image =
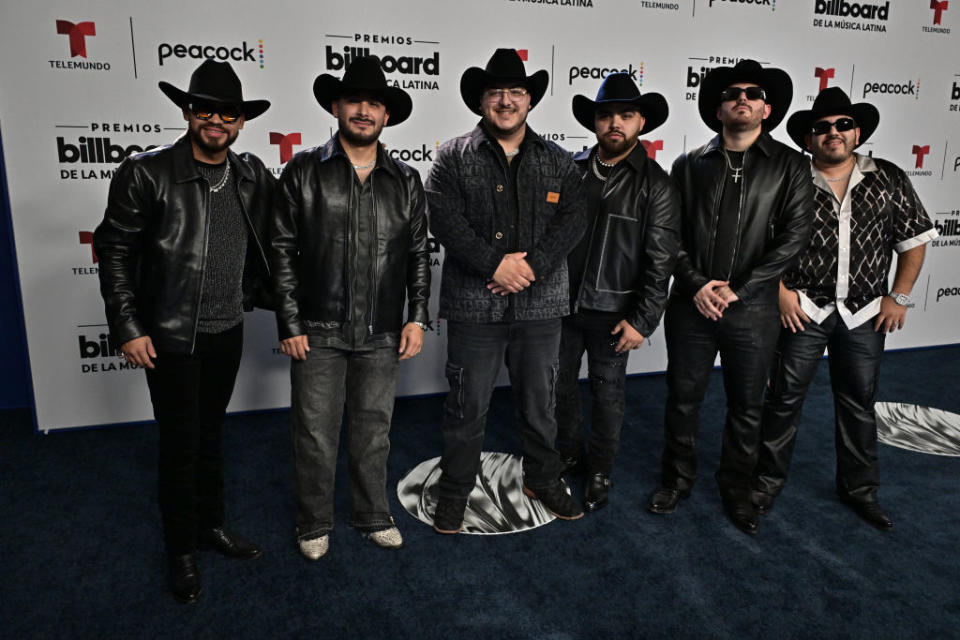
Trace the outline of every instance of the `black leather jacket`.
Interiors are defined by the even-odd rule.
[[[680,242],[680,198],[675,187],[667,175],[655,161],[649,159],[643,145],[637,144],[635,149],[613,169],[603,189],[598,211],[592,228],[582,242],[590,242],[574,312],[582,308],[600,311],[623,312],[626,320],[644,337],[651,335],[659,323],[666,303],[668,283],[675,265]],[[596,150],[595,146],[574,156],[575,161],[584,173],[588,172]]]
[[[123,161],[111,181],[104,219],[94,232],[94,249],[99,259],[99,278],[111,335],[117,345],[148,334],[157,349],[174,353],[191,353],[195,342],[207,247],[209,185],[197,171],[188,137],[184,135],[173,144],[134,155]],[[228,151],[228,159],[235,173],[241,208],[249,230],[243,281],[244,309],[249,310],[255,306],[269,306],[267,260],[261,243],[275,180],[256,156]]]
[[[778,283],[784,271],[793,264],[809,241],[814,206],[812,181],[808,163],[800,153],[775,140],[765,131],[744,154],[743,178],[735,253],[730,286],[744,304],[759,302],[776,304]],[[677,293],[692,296],[709,281],[720,205],[720,195],[726,169],[726,160],[719,145],[721,138],[717,136],[707,144],[682,155],[674,162],[671,174],[680,191],[682,206],[682,241],[675,274]]]
[[[270,230],[270,259],[278,305],[278,329],[281,340],[308,333],[308,324],[321,329],[332,341],[354,347],[387,339],[394,342],[401,329],[404,303],[408,303],[407,322],[428,322],[428,303],[431,278],[427,237],[426,201],[418,172],[378,149],[377,166],[368,177],[373,195],[372,235],[361,238],[357,236],[351,198],[355,196],[353,168],[335,136],[324,145],[297,153],[286,166],[278,184]],[[363,305],[354,304],[352,278],[348,277],[356,269],[369,275],[369,297]],[[358,342],[354,332],[358,327],[364,329]],[[358,308],[366,309],[365,317],[356,317]]]

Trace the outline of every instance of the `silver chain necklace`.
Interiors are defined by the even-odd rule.
[[[603,165],[604,167],[611,168],[615,166],[610,164],[605,163],[599,160],[598,154],[594,156],[595,162],[591,164],[592,171],[596,178],[602,182],[606,182],[609,176],[603,176],[600,172],[599,165]]]
[[[210,185],[210,193],[216,193],[220,191],[226,184],[230,173],[230,164],[229,160],[225,163],[226,167],[223,174],[221,178],[216,185]]]
[[[733,167],[729,157],[725,148],[722,148],[723,154],[726,160],[727,166],[733,173],[732,180],[737,184],[742,177],[742,173],[743,167]]]
[[[845,175],[835,178],[827,178],[825,175],[824,178],[828,183],[834,183],[841,182],[845,180],[849,179],[852,174],[852,170],[851,172]]]
[[[374,167],[376,163],[376,158],[369,163],[365,165],[359,165],[351,163],[351,165],[355,170],[360,171],[370,169]]]

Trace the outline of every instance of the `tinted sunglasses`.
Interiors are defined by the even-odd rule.
[[[210,119],[215,113],[219,115],[222,122],[229,124],[236,122],[242,114],[239,108],[230,106],[222,106],[216,107],[206,104],[194,104],[192,103],[188,105],[190,110],[198,119],[206,121]]]
[[[812,125],[810,131],[814,135],[825,135],[829,133],[831,128],[835,128],[838,133],[852,130],[857,126],[855,121],[851,118],[847,117],[842,117],[833,122],[825,120],[820,120]]]
[[[741,93],[745,94],[748,100],[761,100],[766,101],[766,96],[765,91],[760,87],[756,86],[746,87],[729,87],[723,90],[720,95],[722,101],[734,101],[739,99]]]

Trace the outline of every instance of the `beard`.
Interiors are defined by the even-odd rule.
[[[754,110],[749,105],[745,105],[749,111],[745,112],[738,111],[740,105],[737,105],[734,109],[727,113],[722,122],[724,128],[732,132],[742,132],[752,130],[762,126],[763,114],[763,110]]]
[[[374,125],[368,132],[363,132],[352,129],[350,120],[341,116],[338,120],[339,126],[339,133],[349,144],[359,147],[368,146],[377,142],[383,128],[383,124],[378,125],[372,120],[364,120]]]
[[[214,155],[230,147],[236,140],[239,134],[239,129],[231,129],[227,127],[221,127],[221,130],[225,132],[225,135],[217,139],[210,139],[203,136],[203,129],[211,125],[204,123],[199,123],[195,126],[190,126],[189,131],[190,139],[196,147],[209,154]]]
[[[828,139],[823,141],[823,144],[817,147],[814,154],[817,161],[825,165],[840,165],[848,161],[853,152],[853,144],[849,144],[845,138],[838,136],[833,136]],[[834,140],[839,140],[841,145],[828,148],[824,145]]]
[[[607,135],[598,136],[598,144],[600,148],[609,159],[625,153],[632,149],[638,143],[638,136],[629,137],[624,134],[622,138],[615,140],[608,139]]]

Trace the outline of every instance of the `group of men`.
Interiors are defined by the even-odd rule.
[[[297,502],[296,533],[301,554],[314,561],[328,552],[341,421],[348,415],[350,525],[382,548],[399,548],[403,541],[390,513],[386,484],[390,424],[399,362],[419,354],[427,325],[430,279],[427,228],[445,248],[439,306],[447,336],[443,445],[433,529],[442,534],[459,533],[478,474],[489,402],[502,363],[509,372],[523,457],[523,492],[560,519],[573,520],[608,504],[624,415],[627,360],[664,319],[668,361],[662,480],[647,509],[668,515],[690,494],[696,477],[699,412],[716,356],[721,358],[727,409],[717,481],[727,516],[741,530],[752,534],[784,486],[804,395],[826,346],[837,410],[837,495],[867,521],[884,530],[893,526],[877,502],[875,385],[885,334],[901,327],[927,242],[937,234],[904,173],[888,162],[854,152],[875,130],[880,116],[869,103],[852,104],[840,88],[823,90],[811,109],[794,113],[786,125],[791,138],[812,160],[770,137],[789,107],[793,86],[787,73],[747,60],[709,72],[698,97],[701,119],[717,134],[708,144],[680,155],[668,176],[638,142],[669,117],[663,95],[641,92],[626,73],[607,75],[594,101],[578,94],[572,104],[574,119],[596,135],[597,144],[574,156],[536,134],[526,120],[549,86],[545,69],[529,75],[515,50],[498,48],[485,66],[466,69],[459,85],[464,105],[481,119],[474,129],[441,145],[424,185],[417,172],[383,151],[381,131],[406,121],[413,109],[409,94],[388,84],[377,57],[358,58],[337,78],[325,73],[313,82],[317,103],[337,119],[338,129],[327,143],[293,156],[277,183],[256,156],[229,151],[244,124],[269,108],[267,100],[246,100],[231,65],[207,60],[196,69],[185,92],[163,82],[159,87],[182,111],[188,132],[173,145],[128,157],[111,183],[106,213],[94,236],[108,321],[125,359],[145,369],[159,434],[158,485],[171,592],[179,601],[194,602],[202,592],[195,551],[212,549],[232,558],[257,558],[258,546],[224,529],[221,429],[240,361],[243,311],[256,305],[276,310],[281,351],[291,357],[291,415]],[[578,372],[585,352],[592,403],[589,436],[585,441]],[[584,473],[583,503],[573,497],[562,476]],[[893,288],[886,287],[894,249],[899,254]]]

